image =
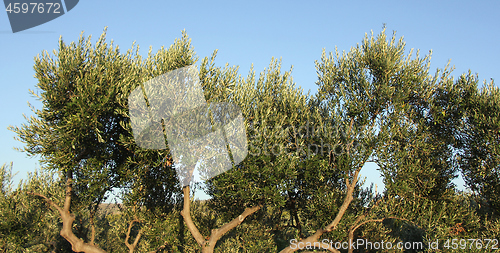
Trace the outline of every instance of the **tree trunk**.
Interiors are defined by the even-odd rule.
[[[59,213],[63,222],[63,227],[61,231],[60,230],[60,235],[66,239],[72,246],[72,250],[76,252],[95,253],[105,253],[107,252],[94,245],[85,242],[74,234],[72,230],[72,226],[75,219],[74,214],[71,214],[69,210],[70,210],[72,189],[72,173],[68,170],[67,174],[66,193],[64,207],[62,208],[56,204],[51,200],[42,194],[29,192],[29,194],[35,195],[41,197],[48,203],[56,209]]]
[[[211,235],[209,239],[205,240],[203,235],[201,234],[191,218],[190,211],[190,189],[188,185],[183,188],[184,198],[184,206],[181,212],[182,217],[183,217],[187,227],[201,248],[203,253],[213,253],[215,246],[217,242],[224,234],[237,226],[243,222],[246,217],[252,214],[261,209],[261,205],[249,208],[246,208],[244,212],[236,218],[222,226],[220,229],[214,229],[211,231]]]

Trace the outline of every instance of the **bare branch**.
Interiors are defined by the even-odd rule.
[[[72,174],[71,170],[67,170],[66,176],[67,178],[66,187],[65,198],[64,207],[64,211],[69,212],[70,208],[71,201],[72,187]]]
[[[181,212],[181,214],[184,219],[189,230],[199,245],[200,247],[204,247],[205,243],[206,243],[204,237],[203,237],[194,223],[191,218],[190,211],[190,187],[186,185],[183,189],[184,197],[183,209]]]
[[[234,228],[243,222],[245,218],[252,214],[261,209],[261,206],[254,206],[256,207],[246,208],[243,213],[236,218],[222,226],[220,229],[213,229],[210,237],[208,243],[207,247],[211,249],[212,250],[208,252],[212,252],[215,247],[216,242],[227,232]]]
[[[202,249],[202,252],[206,253],[213,252],[214,249],[217,242],[224,234],[237,226],[243,222],[245,218],[252,214],[261,209],[261,205],[249,208],[246,208],[244,212],[236,218],[222,226],[220,229],[213,229],[210,237],[207,242],[194,223],[191,218],[190,211],[190,194],[189,186],[185,186],[183,189],[184,197],[184,206],[181,214],[189,230],[195,239]]]
[[[27,192],[27,194],[28,194],[40,197],[44,199],[48,204],[55,208],[58,212],[62,213],[63,211],[61,207],[60,207],[47,197],[39,193],[31,192]]]
[[[63,227],[61,231],[60,230],[60,235],[66,239],[72,246],[72,250],[76,252],[95,253],[105,253],[107,252],[96,246],[86,243],[75,235],[72,230],[72,226],[75,219],[75,216],[69,212],[71,200],[72,186],[72,182],[71,173],[67,174],[66,192],[64,208],[62,208],[56,204],[51,200],[45,196],[39,193],[34,193],[30,192],[29,194],[41,197],[48,203],[52,206],[57,209],[61,216],[63,223]]]
[[[325,233],[330,232],[336,229],[341,219],[347,210],[348,206],[349,206],[353,199],[353,194],[358,178],[359,173],[362,167],[359,167],[355,172],[353,177],[352,182],[347,181],[347,193],[343,203],[340,208],[335,218],[329,225],[322,229],[317,229],[316,233],[306,238],[299,241],[298,243],[303,243],[303,245],[310,244],[314,243],[314,242],[318,243],[319,238]],[[280,253],[289,253],[294,252],[301,249],[297,247],[294,249],[290,246],[286,247],[288,248],[283,249]],[[328,250],[332,247],[327,247]]]
[[[142,229],[140,229],[133,243],[131,245],[129,242],[131,230],[135,222],[139,223],[141,221],[136,218],[134,220],[130,221],[127,232],[125,240],[125,244],[129,250],[129,253],[133,253],[139,241],[142,234]]]
[[[358,180],[358,176],[361,169],[361,167],[355,171],[352,182],[348,185],[348,189],[346,197],[343,202],[337,215],[333,222],[328,225],[325,229],[326,231],[324,232],[329,232],[335,230],[337,226],[347,209],[353,199],[353,194],[356,184]]]
[[[91,213],[90,219],[91,231],[91,235],[90,244],[95,245],[95,235],[96,231],[95,226],[94,217]]]

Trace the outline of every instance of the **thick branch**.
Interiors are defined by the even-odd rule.
[[[191,218],[190,211],[190,187],[186,185],[183,189],[184,198],[183,209],[181,213],[188,228],[191,233],[199,245],[200,247],[204,247],[205,243],[204,237],[203,237],[194,223]]]
[[[91,232],[91,236],[90,243],[91,245],[95,245],[95,234],[96,232],[94,218],[92,214],[90,217]]]
[[[324,232],[329,232],[335,230],[337,226],[347,209],[353,199],[353,194],[358,178],[359,173],[361,169],[362,168],[359,168],[355,171],[352,182],[349,184],[347,184],[348,189],[347,194],[341,207],[336,217],[333,222],[328,225],[325,229],[326,231]]]
[[[129,250],[129,253],[133,253],[140,239],[142,233],[142,229],[140,229],[132,245],[129,242],[131,230],[135,222],[139,223],[140,221],[137,219],[133,219],[129,224],[125,240],[125,244]]]
[[[207,252],[213,252],[214,249],[217,241],[227,232],[239,225],[243,222],[245,218],[252,214],[261,209],[261,205],[249,208],[246,208],[243,213],[236,218],[222,226],[220,229],[213,229],[207,245],[205,246],[211,250]]]
[[[75,235],[72,230],[72,226],[75,219],[75,216],[69,212],[71,200],[72,186],[72,182],[71,173],[67,174],[66,194],[65,199],[64,208],[62,208],[45,196],[41,194],[37,193],[30,193],[30,194],[41,197],[48,203],[52,206],[57,209],[61,216],[63,223],[63,227],[61,231],[60,230],[60,235],[64,237],[72,246],[72,250],[76,252],[97,253],[107,253],[101,249],[96,246],[86,243]]]
[[[47,197],[39,193],[31,192],[26,192],[29,194],[43,198],[47,203],[53,207],[60,213],[64,212],[62,211],[64,210],[60,208],[62,207],[60,207]]]
[[[243,222],[245,218],[262,208],[261,205],[249,208],[246,208],[244,212],[236,218],[222,226],[220,229],[213,229],[210,237],[207,242],[194,223],[191,218],[190,211],[190,190],[188,185],[183,188],[184,200],[184,206],[181,214],[189,230],[195,239],[202,249],[202,252],[206,253],[213,252],[214,249],[217,242],[224,234],[237,226]]]
[[[68,169],[66,175],[67,179],[65,193],[64,211],[69,212],[70,208],[71,201],[72,187],[72,171]]]
[[[358,178],[359,173],[361,169],[361,167],[355,171],[353,178],[351,183],[347,179],[347,193],[343,203],[340,208],[335,218],[329,225],[322,229],[317,230],[316,233],[304,239],[300,240],[297,244],[305,245],[309,243],[309,244],[313,245],[314,242],[318,242],[320,237],[325,233],[330,232],[336,229],[339,223],[353,199],[353,195],[354,191]],[[290,253],[304,248],[298,247],[291,248],[293,246],[289,246],[283,250],[279,253]]]

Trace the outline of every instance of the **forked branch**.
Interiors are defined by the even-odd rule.
[[[139,224],[140,220],[136,218],[134,220],[130,221],[127,232],[125,240],[125,244],[129,250],[129,253],[133,253],[141,237],[142,233],[142,229],[139,230],[137,235],[135,238],[133,243],[131,244],[129,243],[130,235],[132,228],[134,223],[138,222]]]
[[[306,245],[314,245],[314,243],[319,244],[319,238],[325,233],[330,232],[336,229],[340,221],[347,210],[349,206],[353,199],[353,195],[358,178],[359,173],[361,169],[361,167],[355,171],[355,172],[350,183],[346,178],[347,189],[347,193],[345,198],[334,220],[327,226],[325,228],[319,229],[312,235],[308,237],[297,242],[297,247],[293,247],[293,249],[291,245],[281,251],[280,253],[289,253],[294,252],[298,250],[304,249]],[[339,252],[331,247],[331,245],[325,244],[327,245],[320,246],[333,252]]]
[[[218,240],[227,232],[234,228],[243,222],[245,218],[252,214],[261,209],[261,205],[245,209],[243,213],[231,221],[222,226],[220,229],[213,229],[207,241],[200,232],[194,223],[191,218],[190,211],[190,189],[188,185],[183,188],[184,200],[184,206],[181,214],[185,222],[187,227],[201,248],[203,253],[212,253]]]
[[[27,193],[29,194],[43,198],[47,203],[56,209],[59,213],[63,222],[63,227],[61,231],[60,230],[60,235],[66,239],[72,246],[72,250],[76,252],[95,253],[107,253],[98,247],[88,243],[86,243],[75,235],[72,230],[72,226],[75,219],[74,214],[70,213],[71,198],[72,190],[72,180],[71,173],[68,173],[67,181],[66,186],[66,193],[64,207],[62,208],[55,203],[47,197],[39,193],[29,192]]]

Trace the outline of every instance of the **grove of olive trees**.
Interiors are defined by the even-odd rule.
[[[127,52],[106,41],[106,30],[95,43],[82,35],[77,42],[66,43],[61,39],[53,54],[45,52],[35,58],[34,67],[38,84],[32,93],[43,103],[43,108],[32,108],[35,116],[26,118],[27,124],[9,127],[24,145],[20,150],[40,159],[42,170],[32,174],[17,187],[12,186],[12,166],[3,165],[0,172],[2,187],[0,199],[0,252],[334,252],[434,252],[443,251],[494,252],[500,245],[500,90],[492,82],[479,86],[478,77],[470,72],[454,78],[450,66],[432,73],[429,68],[431,57],[407,49],[404,39],[386,35],[385,29],[377,35],[365,35],[362,41],[348,52],[324,52],[316,63],[318,92],[314,94],[306,93],[292,81],[291,70],[281,70],[281,62],[273,58],[268,68],[257,75],[252,68],[246,77],[239,74],[237,66],[215,66],[216,52],[200,60],[185,32],[171,45],[142,57],[135,44]],[[132,130],[128,100],[131,91],[157,76],[196,63],[206,102],[228,102],[239,106],[243,115],[248,147],[247,157],[226,172],[207,179],[204,184],[194,183],[184,186],[179,182],[171,149],[145,149],[137,146]],[[375,163],[381,172],[386,188],[380,195],[373,187],[363,188],[359,172],[368,163]],[[452,182],[461,173],[470,191],[459,191]],[[211,198],[203,201],[193,199],[195,189],[205,191]],[[108,205],[110,193],[118,195],[119,203]]]

